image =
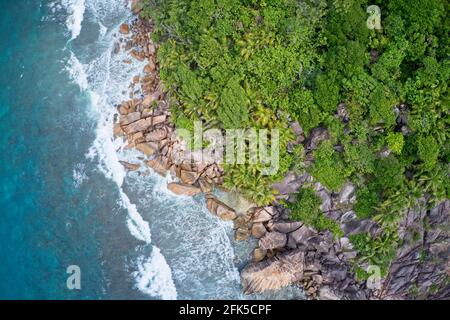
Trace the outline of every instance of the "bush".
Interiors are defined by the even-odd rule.
[[[314,228],[319,231],[328,230],[332,231],[336,236],[342,235],[342,231],[340,229],[338,224],[334,221],[324,216],[324,215],[320,209],[321,199],[316,195],[314,190],[310,188],[303,188],[296,196],[296,200],[294,204],[290,204],[289,206],[291,210],[291,219],[305,223],[305,224]]]
[[[326,187],[331,191],[338,191],[345,182],[350,173],[339,155],[334,150],[330,141],[325,141],[320,144],[318,148],[314,153],[314,164],[309,169],[312,175]]]

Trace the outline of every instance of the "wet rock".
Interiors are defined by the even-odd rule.
[[[115,43],[114,46],[113,53],[116,55],[120,53],[121,48],[119,43]]]
[[[266,233],[264,237],[262,237],[259,241],[259,247],[266,250],[273,249],[281,248],[285,246],[287,241],[287,235],[279,232],[268,232],[270,233]]]
[[[202,178],[201,177],[198,181],[200,187],[203,193],[208,193],[212,191],[212,186],[206,179]]]
[[[151,72],[155,71],[156,67],[154,62],[150,60],[148,64],[144,67],[144,72],[148,74],[153,73]]]
[[[255,262],[259,262],[263,260],[266,256],[267,252],[267,250],[264,250],[260,248],[256,248],[253,253],[254,259]]]
[[[124,133],[119,123],[115,123],[117,124],[114,124],[113,130],[114,138],[120,137],[124,135]]]
[[[148,156],[149,156],[153,155],[156,151],[156,149],[149,144],[147,143],[140,143],[135,146],[135,148],[143,153]]]
[[[125,168],[129,171],[137,171],[140,167],[140,165],[138,164],[131,163],[124,161],[119,161],[124,167]]]
[[[251,233],[254,238],[259,239],[263,237],[266,233],[267,231],[263,223],[254,223],[252,226]]]
[[[174,193],[178,195],[191,196],[197,195],[201,192],[200,188],[195,187],[193,186],[180,183],[169,183],[168,185],[168,189]]]
[[[213,196],[212,195],[207,197],[207,207],[210,212],[217,216],[221,219],[225,221],[229,221],[235,219],[236,215],[235,211],[223,203]]]
[[[119,31],[120,33],[125,35],[129,34],[130,30],[129,25],[125,23],[121,25]]]
[[[154,171],[163,176],[165,176],[167,170],[163,162],[158,158],[156,159],[154,159],[147,161],[147,165],[153,169]]]
[[[132,57],[137,60],[141,62],[145,60],[145,58],[143,54],[134,49],[130,53]]]
[[[241,227],[235,230],[235,241],[238,241],[236,242],[247,240],[250,236],[250,230],[247,228]]]
[[[241,274],[243,288],[246,294],[257,293],[263,292],[269,290],[276,290],[294,283],[301,280],[303,278],[304,256],[304,252],[294,250],[276,256],[272,258],[259,262],[251,263],[244,268]]]

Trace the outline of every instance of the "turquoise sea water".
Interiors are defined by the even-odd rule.
[[[239,299],[243,298],[238,271],[250,257],[250,246],[233,244],[232,224],[223,223],[208,213],[201,195],[193,199],[173,196],[165,187],[170,177],[164,178],[143,168],[139,172],[126,175],[118,160],[136,160],[138,155],[132,151],[123,149],[121,142],[112,138],[112,126],[117,103],[125,98],[130,79],[144,67],[138,63],[124,64],[125,53],[113,54],[114,44],[118,42],[118,25],[133,18],[122,0],[0,0],[0,7],[0,241],[0,299]],[[81,268],[81,290],[68,290],[66,268],[75,264]],[[294,287],[275,294],[249,298],[280,298],[301,296]]]

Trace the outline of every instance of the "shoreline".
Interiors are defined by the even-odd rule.
[[[220,199],[212,193],[214,187],[219,187],[223,181],[223,169],[217,164],[183,162],[179,165],[174,164],[176,156],[173,152],[184,143],[175,136],[175,127],[170,121],[169,106],[159,78],[159,69],[156,59],[158,45],[151,42],[149,35],[152,31],[152,24],[137,17],[131,25],[122,25],[120,31],[122,35],[132,35],[132,43],[126,43],[132,59],[149,62],[143,70],[145,77],[135,76],[130,87],[132,94],[129,100],[122,103],[118,108],[120,119],[114,126],[115,137],[125,136],[128,142],[128,147],[137,149],[147,157],[146,165],[162,176],[169,172],[181,182],[170,182],[168,187],[174,194],[192,196],[204,193],[209,211],[223,220],[234,222],[235,241],[245,241],[251,236],[259,240],[259,245],[254,251],[254,261],[240,271],[244,293],[254,293],[279,289],[287,285],[296,283],[302,285],[312,299],[395,299],[402,298],[401,286],[395,281],[409,281],[396,279],[395,272],[401,272],[402,266],[397,266],[397,270],[391,268],[387,277],[380,287],[373,289],[367,287],[368,282],[355,280],[352,260],[357,254],[348,237],[358,232],[368,232],[375,235],[379,232],[379,226],[369,218],[358,222],[352,208],[354,201],[355,186],[347,184],[337,193],[330,192],[308,174],[298,174],[289,172],[284,181],[277,184],[280,192],[280,199],[287,198],[304,184],[312,184],[322,203],[321,209],[326,215],[339,223],[345,234],[337,239],[329,232],[318,232],[302,223],[290,220],[288,212],[276,201],[272,205],[263,207],[250,206],[241,212],[230,203]],[[311,152],[327,135],[326,129],[315,128],[307,138],[294,122],[293,126],[297,128],[297,140],[306,145]],[[429,215],[434,209],[437,214],[437,222],[449,209],[449,201],[445,201],[432,210],[408,210],[407,216],[414,221],[417,216]],[[133,163],[121,162],[127,170],[133,171],[138,169],[139,165]],[[399,255],[393,265],[405,256]],[[133,89],[137,86],[141,86],[142,92]],[[142,95],[136,99],[135,95]]]

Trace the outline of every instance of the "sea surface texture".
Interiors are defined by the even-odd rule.
[[[0,299],[229,299],[302,298],[301,292],[295,287],[264,295],[243,296],[238,272],[251,256],[251,243],[234,244],[232,225],[220,221],[206,210],[203,197],[188,198],[174,196],[165,188],[170,177],[163,178],[152,172],[147,175],[142,172],[126,173],[119,160],[135,159],[139,156],[135,151],[122,149],[122,141],[114,140],[112,128],[117,104],[128,98],[128,87],[133,77],[141,72],[145,63],[125,64],[126,53],[114,54],[114,44],[119,40],[118,28],[122,22],[130,22],[133,18],[124,0],[68,0],[50,1],[0,0],[0,147],[1,151],[0,174]],[[81,289],[68,289],[68,266],[79,266]]]

